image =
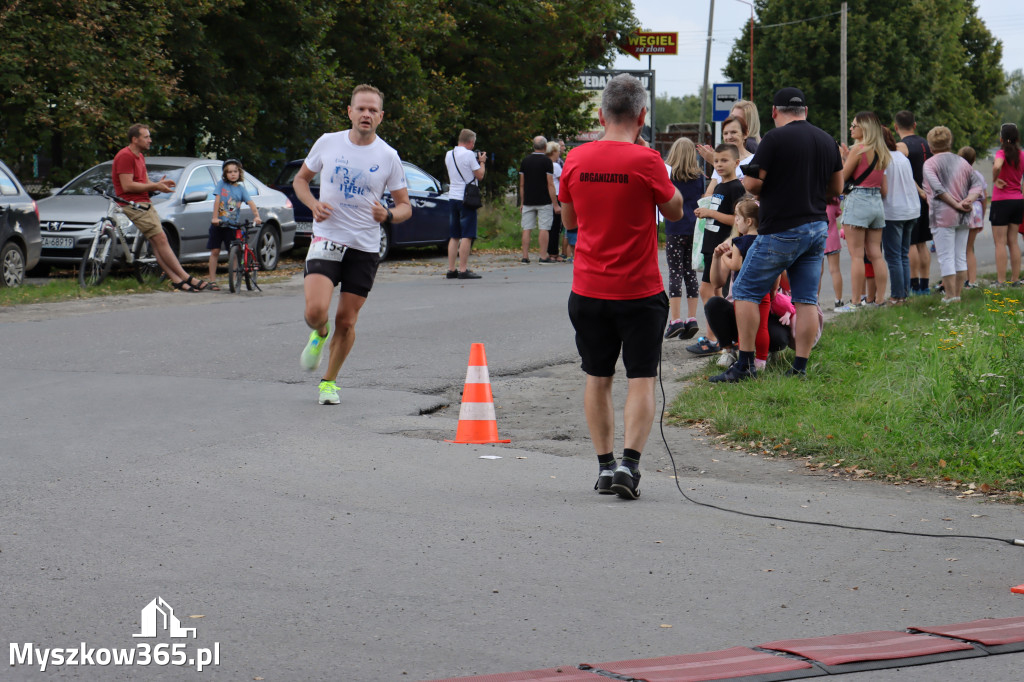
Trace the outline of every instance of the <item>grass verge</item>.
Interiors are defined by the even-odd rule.
[[[934,297],[913,298],[904,306],[854,312],[832,318],[811,357],[807,381],[784,376],[793,352],[788,350],[753,381],[730,385],[714,385],[701,379],[722,370],[714,363],[674,400],[669,413],[674,419],[706,425],[734,447],[764,455],[806,458],[806,467],[832,470],[833,475],[930,484],[958,491],[959,495],[989,494],[1021,501],[1024,496],[1024,363],[1024,292],[969,290],[960,304],[944,306]]]

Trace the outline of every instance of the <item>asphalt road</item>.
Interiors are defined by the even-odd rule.
[[[203,680],[418,680],[707,651],[776,640],[1021,615],[1023,597],[1008,590],[1024,581],[1024,549],[993,541],[884,535],[753,519],[696,506],[682,499],[661,454],[645,461],[643,496],[635,503],[595,495],[589,442],[575,437],[562,455],[520,445],[454,445],[408,434],[455,433],[456,421],[443,409],[463,382],[470,342],[484,342],[499,404],[501,384],[573,362],[574,350],[565,308],[571,273],[569,266],[518,265],[511,256],[479,266],[486,278],[475,282],[446,282],[440,261],[385,265],[359,323],[359,338],[344,371],[340,406],[316,405],[316,377],[299,370],[297,359],[306,337],[299,280],[266,287],[264,294],[161,294],[0,310],[0,433],[0,631],[9,645],[49,648],[119,648],[182,642],[185,660],[216,646],[220,663],[203,671]],[[711,503],[765,514],[908,531],[978,535],[1009,539],[1024,535],[1020,508],[950,497],[937,491],[800,475],[792,462],[771,462],[714,449],[685,428],[667,430],[686,494]],[[1020,653],[923,667],[839,676],[851,680],[1020,679]],[[198,679],[194,670],[156,666],[9,666],[2,679]],[[196,638],[138,638],[150,620],[139,613],[159,596]],[[666,367],[675,373],[689,361],[678,346],[666,350]],[[531,414],[530,392],[498,410]],[[743,458],[719,476],[714,460]]]

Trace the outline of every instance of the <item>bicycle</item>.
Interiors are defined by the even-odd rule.
[[[145,280],[145,276],[162,272],[152,252],[148,242],[128,217],[121,209],[119,204],[127,205],[138,210],[144,210],[139,203],[124,200],[108,193],[102,185],[98,185],[93,188],[96,193],[108,199],[109,203],[107,215],[103,217],[95,230],[94,236],[80,263],[79,270],[79,284],[83,289],[101,284],[109,273],[115,260],[122,261],[126,264],[132,266],[135,277],[142,284]],[[129,246],[129,236],[133,238]]]
[[[252,221],[246,221],[240,226],[235,226],[235,237],[230,244],[228,262],[228,280],[230,292],[237,293],[241,291],[241,284],[243,277],[249,291],[253,290],[262,291],[257,283],[259,267],[259,262],[255,252],[250,245],[249,228],[254,227]]]

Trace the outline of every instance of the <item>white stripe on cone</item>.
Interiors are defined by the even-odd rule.
[[[492,402],[483,403],[463,402],[460,409],[459,420],[486,421],[496,421],[496,416],[494,406]]]
[[[476,384],[489,383],[489,376],[488,367],[486,366],[468,366],[465,384]]]

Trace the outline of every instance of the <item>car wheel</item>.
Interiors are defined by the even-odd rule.
[[[17,287],[23,283],[25,275],[25,266],[26,262],[24,253],[19,245],[13,242],[7,242],[0,251],[0,264],[2,264],[2,280],[0,280],[0,286],[9,287]]]
[[[383,224],[380,224],[380,241],[379,260],[383,261],[387,259],[391,250],[390,228]]]
[[[269,271],[276,269],[279,260],[280,250],[280,245],[279,238],[275,229],[268,225],[264,225],[261,230],[257,242],[256,251],[258,258],[260,270]]]

